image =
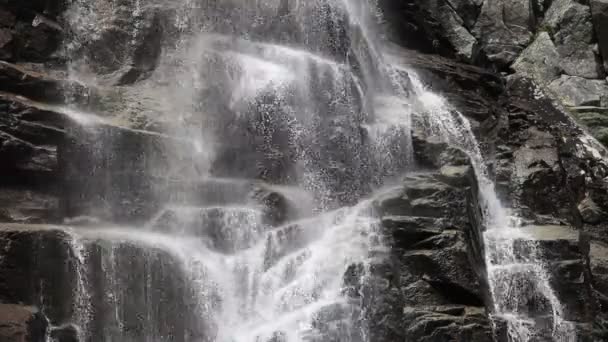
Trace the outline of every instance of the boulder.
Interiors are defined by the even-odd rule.
[[[61,43],[63,29],[60,24],[56,22],[58,16],[65,6],[63,1],[52,0],[43,4],[39,1],[24,3],[9,0],[0,4],[0,59],[12,61],[22,61],[43,63],[52,62],[55,58],[54,53]]]
[[[0,341],[5,342],[46,342],[46,332],[48,324],[46,319],[43,314],[39,312],[36,308],[18,305],[6,304],[0,304]]]
[[[485,0],[447,0],[447,2],[462,19],[465,27],[470,30],[474,25],[480,12],[481,7],[484,1]]]
[[[603,67],[597,62],[599,60],[594,52],[593,46],[595,39],[593,25],[591,18],[591,12],[589,6],[580,3],[574,0],[556,0],[552,4],[546,14],[545,19],[542,25],[550,31],[560,56],[560,66],[567,75],[588,78],[600,78],[603,74]]]
[[[376,197],[374,201],[375,206],[381,215],[408,215],[410,208],[410,200],[407,195],[403,187],[398,186],[383,192]]]
[[[580,77],[563,75],[559,78],[552,82],[548,86],[548,90],[552,92],[565,106],[575,107],[580,106],[598,106],[602,105],[603,95],[608,93],[608,84],[602,80],[592,80]]]
[[[435,13],[445,35],[455,52],[456,57],[464,61],[473,61],[475,57],[477,46],[477,41],[471,34],[465,26],[465,22],[463,20],[449,4],[448,2],[437,1],[436,8],[428,9],[432,12]],[[431,4],[434,2],[428,2]]]
[[[459,187],[466,186],[471,183],[471,178],[472,168],[468,165],[462,165],[458,166],[450,165],[446,165],[441,168],[437,177],[439,180],[453,186]]]
[[[479,41],[482,49],[490,61],[500,66],[504,67],[510,65],[524,49],[529,43],[533,37],[532,26],[534,22],[533,10],[531,7],[531,1],[525,0],[514,0],[512,1],[485,1],[482,6],[480,15],[473,29],[473,34]]]
[[[585,223],[594,224],[601,222],[605,215],[600,207],[595,203],[591,197],[586,197],[576,206],[582,218]]]
[[[543,31],[539,33],[533,43],[526,48],[516,60],[512,66],[513,70],[518,73],[534,79],[538,84],[543,86],[558,78],[561,72],[560,60],[561,58],[549,34]]]

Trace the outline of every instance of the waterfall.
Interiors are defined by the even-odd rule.
[[[369,197],[386,179],[402,174],[412,164],[409,109],[402,90],[388,72],[374,41],[375,7],[370,3],[355,0],[179,1],[174,2],[117,0],[113,1],[73,1],[66,15],[72,29],[65,49],[70,57],[70,77],[94,87],[97,95],[87,105],[74,101],[64,111],[87,129],[96,141],[93,155],[103,155],[118,138],[97,128],[116,125],[133,135],[149,133],[150,126],[173,138],[163,146],[162,163],[150,157],[140,174],[152,174],[155,180],[151,187],[178,184],[177,189],[161,190],[159,196],[170,199],[145,224],[135,225],[103,224],[69,231],[78,272],[73,316],[82,341],[220,341],[224,342],[283,341],[367,341],[365,315],[360,292],[346,277],[364,278],[371,252],[381,244],[379,222]],[[102,161],[109,164],[120,156],[110,154]],[[121,187],[108,179],[105,187]]]
[[[215,0],[143,1],[133,0],[91,1],[74,0],[66,15],[71,35],[64,49],[70,57],[69,76],[94,88],[97,94],[86,105],[75,100],[63,111],[90,130],[96,141],[94,156],[108,154],[100,163],[106,166],[122,157],[146,165],[132,177],[150,189],[149,203],[162,203],[144,224],[107,223],[69,231],[77,267],[77,292],[74,301],[74,320],[82,341],[197,341],[244,342],[333,341],[368,342],[363,294],[348,277],[364,282],[374,250],[382,245],[380,219],[372,206],[374,190],[414,168],[411,133],[414,114],[418,113],[427,133],[467,152],[476,173],[485,226],[483,241],[494,320],[506,323],[510,341],[531,341],[548,323],[556,341],[575,341],[575,336],[550,285],[547,271],[533,238],[500,203],[480,149],[467,119],[448,105],[444,99],[426,89],[413,71],[396,69],[385,61],[377,43],[376,10],[372,0]],[[124,194],[132,188],[107,177],[88,188],[100,204],[99,212],[125,211],[123,207],[137,204]],[[113,127],[134,136],[145,135],[162,141],[158,158],[127,155],[113,144],[120,139],[99,127]],[[109,193],[121,200],[103,197]],[[403,82],[404,70],[409,81]]]
[[[551,335],[555,341],[572,342],[577,340],[573,324],[565,320],[563,309],[550,284],[548,271],[534,237],[519,222],[515,213],[509,213],[499,200],[478,143],[467,119],[460,113],[451,107],[444,99],[428,90],[413,71],[405,69],[420,109],[424,116],[421,120],[428,134],[440,137],[453,146],[460,148],[468,154],[477,178],[479,194],[485,230],[483,234],[484,254],[494,319],[506,322],[507,340],[521,342],[534,341],[536,337]],[[544,332],[545,324],[536,316],[549,315],[550,333]]]

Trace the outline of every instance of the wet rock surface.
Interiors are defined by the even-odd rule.
[[[58,342],[70,342],[102,338],[135,339],[150,336],[160,336],[183,332],[183,336],[173,335],[172,340],[185,341],[193,335],[202,342],[211,331],[210,327],[195,326],[197,312],[187,304],[196,289],[187,287],[187,282],[174,257],[143,243],[138,244],[121,241],[119,235],[114,239],[109,235],[105,237],[92,235],[88,237],[70,235],[70,229],[84,231],[86,227],[10,224],[2,223],[0,227],[0,246],[3,250],[2,269],[3,276],[0,285],[0,300],[4,303],[18,303],[32,307],[4,304],[0,305],[0,337],[7,341],[46,341],[46,332]],[[140,316],[129,316],[122,313],[134,310],[141,312],[141,308],[149,308]],[[151,302],[150,291],[156,291],[154,296],[161,299],[154,302],[162,306],[162,310]],[[130,272],[134,267],[145,271],[141,274]],[[88,336],[82,336],[83,329],[88,329]]]
[[[392,189],[380,195],[376,201],[377,209],[381,216],[383,235],[389,248],[383,260],[373,263],[371,271],[373,275],[369,290],[372,295],[370,301],[374,303],[370,313],[372,339],[386,341],[399,339],[407,341],[445,341],[450,340],[493,341],[492,331],[484,303],[485,293],[480,265],[475,263],[470,236],[474,229],[467,215],[467,198],[472,190],[470,186],[474,178],[470,166],[438,160],[441,149],[436,149],[438,156],[427,155],[440,169],[410,175]],[[421,145],[429,143],[420,140]]]
[[[406,64],[420,71],[426,83],[470,119],[503,201],[519,213],[551,270],[550,281],[583,342],[608,339],[608,167],[605,150],[570,119],[570,113],[604,144],[608,144],[608,86],[606,82],[608,6],[604,0],[517,1],[462,0],[416,1],[383,0],[387,21],[397,42],[432,55],[392,46],[390,52],[397,64]],[[85,105],[98,101],[92,90],[53,72],[62,61],[57,49],[62,31],[62,2],[36,1],[25,4],[7,0],[0,4],[0,183],[0,222],[58,223],[67,218],[143,222],[159,211],[162,229],[185,226],[200,230],[210,247],[228,254],[247,246],[226,244],[236,230],[221,230],[216,222],[231,219],[232,227],[261,218],[260,231],[279,227],[265,267],[270,268],[306,233],[300,224],[284,224],[298,217],[301,203],[283,196],[281,192],[248,184],[229,191],[215,182],[200,182],[201,166],[189,158],[196,150],[191,143],[161,133],[94,116],[79,118],[57,106],[66,100],[66,93]],[[465,154],[430,137],[414,134],[414,151],[422,170],[405,178],[375,201],[387,249],[377,249],[368,284],[351,283],[348,274],[360,272],[357,265],[346,271],[345,280],[351,299],[368,301],[371,336],[374,341],[501,341],[501,336],[492,332],[483,258],[475,179]],[[49,319],[51,337],[62,342],[78,340],[72,322],[78,262],[64,228],[0,224],[1,275],[0,341],[42,341]],[[157,66],[162,38],[175,34],[170,15],[152,7],[137,14],[142,25],[134,44],[128,31],[130,1],[116,7],[116,19],[95,39],[84,43],[83,50],[95,50],[97,54],[89,57],[108,83],[127,87],[147,79]],[[133,308],[146,306],[147,300],[135,289],[145,275],[157,283],[170,285],[183,280],[167,256],[153,252],[151,256],[132,246],[90,246],[91,277],[96,277],[95,301],[104,302],[103,292],[120,283],[132,291],[120,298]],[[215,163],[215,173],[237,168],[235,175],[285,183],[296,177],[291,151],[273,148],[285,140],[286,127],[256,125],[257,121],[241,123],[230,113],[227,125],[242,125],[251,128],[246,146],[227,145]],[[103,331],[104,324],[114,321],[113,302],[99,303],[100,311],[93,313],[98,322],[91,330],[104,336],[117,336],[128,330],[134,336],[188,330],[193,317],[178,306],[192,289],[168,286],[161,294],[164,312],[147,313],[158,331],[146,331],[140,319],[122,316],[123,332]],[[349,111],[334,110],[331,122],[347,122],[299,144],[336,144],[355,149],[347,138],[356,136],[356,144],[364,144],[358,121],[348,119]],[[314,162],[350,181],[333,185],[343,203],[351,200],[350,185],[369,175],[368,169],[355,172],[351,166],[367,160],[365,154],[336,166],[337,156],[315,156]],[[193,202],[210,205],[254,201],[261,205],[261,212],[235,214],[227,219],[225,212],[196,210],[192,217],[163,206],[168,202]],[[319,311],[318,331],[330,331],[329,325],[339,326],[345,313],[339,307]],[[160,268],[162,274],[120,274],[113,278],[103,273],[120,270]],[[188,169],[174,169],[166,155],[178,151]],[[252,142],[261,136],[274,138],[263,150],[252,151]],[[126,265],[108,258],[108,250],[134,262]],[[256,105],[266,108],[277,99],[261,97]],[[208,331],[188,331],[204,340]],[[284,333],[277,332],[272,341],[284,341]],[[169,189],[179,189],[180,198],[171,197]],[[529,248],[529,242],[521,241],[522,254]],[[86,120],[95,120],[96,128],[86,127]],[[291,19],[287,12],[275,25]],[[117,45],[124,54],[112,55]],[[326,335],[311,335],[321,342]],[[343,47],[332,46],[334,55]],[[250,152],[255,158],[241,159]]]
[[[510,77],[503,82],[487,82],[493,79],[486,71],[435,56],[418,55],[411,51],[402,51],[402,61],[428,73],[431,87],[449,98],[474,98],[482,94],[484,115],[478,115],[478,104],[472,107],[469,102],[453,102],[456,108],[473,120],[479,120],[476,132],[481,142],[482,153],[495,160],[490,166],[501,198],[505,204],[514,208],[522,217],[525,223],[536,225],[530,232],[537,230],[539,241],[535,246],[548,261],[552,279],[551,283],[571,318],[575,323],[581,340],[605,339],[605,295],[602,288],[604,275],[602,250],[606,239],[602,225],[605,209],[603,194],[605,190],[605,149],[582,130],[563,108],[559,106],[531,80],[520,77]],[[427,165],[441,166],[432,155],[440,155],[441,148],[429,148],[424,146],[442,146],[427,138],[419,141],[417,151]],[[467,237],[472,243],[469,251],[472,255],[473,265],[483,265],[483,255],[478,246],[482,245],[481,233],[473,229]],[[396,192],[393,196],[395,205],[405,209],[411,203],[405,192]],[[473,227],[481,227],[474,209],[467,212]],[[411,231],[412,236],[427,236],[437,231]],[[475,208],[476,196],[474,190],[467,203]],[[441,174],[455,166],[442,166]],[[585,107],[579,112],[587,114]]]

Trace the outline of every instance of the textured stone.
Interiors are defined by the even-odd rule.
[[[533,12],[531,6],[531,2],[527,0],[514,0],[512,1],[485,1],[482,6],[481,13],[473,30],[474,36],[480,41],[481,47],[490,61],[502,66],[506,66],[512,63],[528,44],[531,41],[532,35]]]
[[[548,89],[566,106],[584,106],[588,105],[593,106],[597,106],[601,105],[602,98],[603,94],[608,94],[608,84],[602,80],[591,80],[579,77],[562,75],[559,79],[552,82],[548,85]]]
[[[584,222],[588,223],[593,224],[599,223],[603,218],[604,214],[597,204],[596,204],[591,197],[587,197],[578,204],[577,208]]]
[[[589,78],[599,78],[603,73],[601,65],[598,64],[598,60],[593,50],[594,36],[593,24],[591,18],[591,12],[589,7],[573,0],[555,0],[547,12],[543,25],[549,29],[551,33],[560,56],[560,65],[567,75]]]
[[[471,167],[467,165],[459,166],[446,165],[441,167],[438,179],[444,182],[453,186],[465,186],[469,184],[471,179],[470,176],[472,171]]]
[[[419,341],[423,342],[440,341],[467,341],[486,342],[495,341],[492,337],[492,332],[486,324],[485,317],[485,313],[483,308],[455,306],[435,306],[437,307],[419,308],[405,307],[403,313],[403,320],[408,338],[406,341]]]
[[[472,29],[476,21],[480,11],[482,5],[485,0],[446,0],[450,5],[462,19],[464,23],[464,26],[468,29]]]
[[[438,19],[443,27],[444,32],[446,32],[446,37],[453,47],[456,52],[457,57],[465,61],[472,61],[475,57],[477,41],[465,27],[464,22],[451,7],[446,5],[438,7]]]
[[[52,325],[61,324],[70,319],[72,312],[73,295],[76,290],[76,261],[71,256],[70,238],[58,227],[46,225],[25,225],[0,223],[0,247],[3,252],[1,269],[3,276],[0,280],[0,301],[7,303],[20,303],[36,307],[43,307]]]
[[[516,60],[512,67],[516,72],[531,78],[543,86],[558,78],[561,70],[560,61],[560,56],[550,36],[547,32],[540,32],[532,44],[528,46]]]
[[[66,99],[67,94],[72,95],[72,100],[86,104],[90,100],[93,95],[91,91],[82,84],[78,82],[58,77],[33,70],[29,70],[26,66],[9,63],[4,61],[0,61],[0,91],[8,92],[27,97],[33,100],[49,103],[63,103]]]

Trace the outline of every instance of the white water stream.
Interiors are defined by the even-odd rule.
[[[452,146],[458,147],[468,154],[477,178],[485,230],[483,234],[484,254],[488,279],[488,284],[493,304],[493,314],[497,319],[506,321],[507,339],[514,342],[528,342],[546,334],[542,323],[551,325],[550,329],[554,342],[576,342],[576,334],[572,323],[565,320],[562,306],[549,282],[549,271],[541,255],[534,237],[519,222],[518,218],[502,206],[488,173],[487,167],[475,136],[467,119],[460,113],[451,107],[443,98],[429,90],[412,70],[404,70],[409,76],[414,93],[424,116],[422,119],[428,134],[441,138]],[[534,317],[545,315],[549,317]]]
[[[199,178],[217,179],[218,188],[205,196],[228,203],[201,205],[174,204],[161,211],[144,227],[100,227],[72,232],[74,254],[78,260],[78,293],[75,310],[82,340],[112,342],[153,341],[231,342],[366,341],[365,323],[359,321],[361,308],[344,294],[344,273],[351,265],[365,265],[378,241],[378,221],[364,197],[386,178],[401,175],[412,162],[411,113],[421,111],[428,133],[468,152],[477,175],[485,220],[484,247],[495,316],[506,321],[511,341],[532,341],[537,322],[529,314],[528,299],[538,297],[545,301],[556,341],[575,341],[557,298],[549,286],[546,268],[534,251],[520,256],[514,242],[532,240],[500,204],[479,147],[466,118],[451,109],[442,98],[427,90],[413,72],[408,71],[412,89],[403,89],[399,79],[375,47],[374,6],[365,1],[347,0],[283,1],[207,1],[203,4],[184,0],[170,4],[160,1],[136,2],[133,18],[140,20],[156,5],[174,14],[171,24],[179,36],[164,44],[159,64],[151,77],[122,90],[118,111],[159,112],[180,138],[196,142],[208,169],[200,171]],[[107,28],[121,23],[116,18],[127,5],[97,1],[75,1],[69,14],[76,38],[67,48],[76,56],[71,69],[74,78],[100,84],[108,75],[90,77],[96,64],[109,62],[90,53]],[[281,178],[296,184],[272,188],[307,208],[307,214],[275,227],[264,222],[260,206],[242,199],[250,195],[230,192],[259,175],[259,168],[273,175],[275,165]],[[181,329],[154,325],[179,312],[184,314],[170,324],[183,324],[184,336],[169,336],[167,332]],[[146,27],[138,24],[130,34],[128,49],[136,45]],[[183,166],[176,162],[168,177],[179,179]],[[286,5],[292,14],[276,20],[277,10]],[[293,156],[298,162],[287,166],[283,155]],[[94,307],[101,301],[110,305],[107,311]],[[294,195],[305,193],[312,203]],[[179,308],[169,307],[179,298]],[[159,285],[169,287],[154,293]],[[282,34],[291,34],[287,43]],[[104,64],[97,69],[113,69]]]

